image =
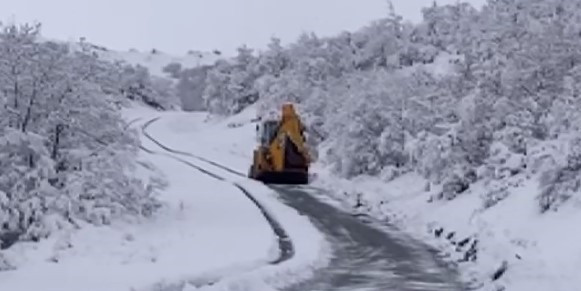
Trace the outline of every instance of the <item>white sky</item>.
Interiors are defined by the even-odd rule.
[[[43,33],[46,37],[66,40],[75,40],[82,36],[86,37],[89,41],[114,49],[125,50],[132,48],[147,50],[154,48],[174,54],[182,54],[191,49],[204,51],[218,49],[230,54],[242,43],[254,48],[264,48],[272,35],[282,38],[284,42],[293,41],[302,31],[312,31],[323,36],[335,34],[344,30],[353,30],[363,26],[373,20],[385,16],[387,12],[387,0],[382,0],[0,0],[0,19],[4,22],[43,22]],[[420,20],[420,7],[430,5],[434,0],[393,0],[397,13],[415,21]],[[453,3],[457,0],[438,0],[438,3]],[[476,4],[482,3],[486,0],[467,0]]]

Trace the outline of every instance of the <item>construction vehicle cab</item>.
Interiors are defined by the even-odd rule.
[[[268,146],[274,139],[276,136],[277,130],[278,132],[279,121],[275,120],[266,120],[262,122],[263,123],[257,125],[257,139],[260,145],[264,146]]]
[[[253,161],[249,171],[249,177],[263,182],[269,184],[308,184],[308,171],[310,160],[306,144],[306,140],[304,134],[304,127],[299,118],[292,104],[284,104],[282,110],[282,116],[278,119],[269,119],[261,121],[257,128],[257,133],[258,147],[254,150]]]

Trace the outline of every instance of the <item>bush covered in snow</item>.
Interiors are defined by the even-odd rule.
[[[39,35],[40,26],[21,25],[9,25],[0,28],[0,158],[0,244],[9,237],[16,237],[21,240],[37,240],[48,236],[55,229],[78,225],[80,221],[98,224],[107,224],[113,219],[125,216],[149,216],[158,205],[153,196],[155,189],[148,189],[143,181],[133,178],[131,172],[135,164],[139,144],[136,134],[127,128],[127,124],[121,118],[119,105],[127,102],[122,93],[126,84],[118,76],[125,74],[118,66],[102,61],[81,44],[79,49],[71,49],[70,45],[40,40]],[[0,258],[0,269],[7,267]]]
[[[573,0],[509,0],[505,1],[489,1],[480,11],[464,3],[443,6],[435,5],[423,10],[424,20],[417,25],[403,22],[400,16],[393,14],[358,31],[322,39],[312,34],[305,34],[287,48],[275,39],[267,50],[256,54],[243,47],[235,59],[218,63],[208,71],[204,96],[209,110],[217,114],[232,114],[256,102],[267,111],[276,108],[283,102],[297,102],[311,129],[310,135],[320,146],[320,161],[327,164],[342,176],[377,175],[390,179],[411,171],[419,172],[434,183],[444,185],[440,198],[453,199],[479,180],[500,178],[525,172],[532,174],[533,165],[546,157],[530,155],[531,148],[581,135],[579,128],[581,105],[578,97],[581,81],[581,42],[578,36],[581,29],[581,4]],[[566,200],[577,191],[576,167],[570,164],[576,157],[572,154],[558,161],[554,169],[541,168],[547,188],[539,198],[539,209],[543,211]],[[520,162],[506,166],[516,160]]]
[[[276,41],[265,51],[253,55],[253,61],[244,63],[234,59],[210,69],[207,74],[221,78],[206,78],[207,88],[237,88],[237,92],[256,92],[259,98],[245,100],[230,91],[206,90],[205,95],[209,110],[217,114],[229,114],[253,103],[261,110],[277,110],[282,102],[296,102],[309,130],[309,139],[319,150],[319,162],[350,182],[338,186],[330,185],[341,199],[351,200],[358,211],[365,209],[413,231],[425,232],[427,224],[439,225],[430,232],[444,242],[453,261],[467,268],[473,290],[574,290],[579,284],[575,271],[579,268],[578,237],[574,236],[581,199],[581,2],[576,0],[489,0],[479,11],[468,4],[434,5],[423,10],[424,20],[417,24],[406,23],[393,14],[358,31],[327,38],[306,34],[287,47],[280,47]],[[236,74],[251,75],[254,82],[240,83]],[[374,184],[379,178],[391,182]],[[511,284],[525,287],[510,289]]]
[[[206,87],[206,79],[209,66],[200,66],[192,68],[183,68],[180,63],[171,63],[164,68],[164,72],[170,75],[174,79],[176,80],[175,89],[175,93],[181,102],[182,109],[186,111],[200,111],[205,109],[205,106],[203,98],[203,93]]]
[[[120,82],[120,88],[123,95],[130,100],[136,100],[156,109],[163,110],[176,109],[180,107],[180,101],[176,93],[173,82],[169,79],[151,75],[147,68],[139,65],[131,65],[118,62],[117,66],[121,68],[117,72]]]

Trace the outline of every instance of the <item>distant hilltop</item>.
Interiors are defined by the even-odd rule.
[[[147,68],[152,75],[161,76],[168,76],[163,70],[168,64],[177,63],[184,69],[207,65],[211,65],[219,59],[223,57],[221,52],[217,50],[210,52],[204,52],[192,50],[181,56],[172,55],[164,52],[157,49],[153,49],[149,51],[140,51],[136,49],[132,49],[128,51],[120,51],[112,50],[102,46],[90,43],[86,43],[98,55],[105,60],[112,61],[122,61],[132,65],[140,65]]]
[[[104,59],[112,61],[124,61],[132,65],[140,65],[148,68],[152,75],[164,76],[168,75],[162,70],[168,65],[174,63],[178,63],[184,68],[192,68],[212,64],[222,57],[218,51],[212,52],[208,52],[190,51],[186,54],[182,56],[174,56],[158,50],[154,49],[148,52],[143,52],[133,49],[129,51],[115,51],[106,49],[104,50],[98,50],[97,53]]]

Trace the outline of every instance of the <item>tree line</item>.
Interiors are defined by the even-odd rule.
[[[203,76],[195,82],[201,89],[205,107],[216,115],[232,115],[253,104],[262,111],[277,108],[283,102],[296,102],[310,127],[310,141],[318,151],[318,160],[342,177],[351,178],[362,175],[377,176],[387,180],[412,172],[418,173],[443,190],[433,199],[453,199],[465,192],[476,182],[487,181],[490,191],[483,196],[483,207],[490,207],[507,197],[510,179],[522,176],[539,179],[541,188],[537,195],[539,211],[543,212],[560,207],[566,201],[579,200],[580,145],[581,33],[581,2],[573,0],[490,0],[479,10],[468,4],[434,5],[423,10],[423,21],[418,24],[407,23],[396,12],[357,31],[323,38],[308,32],[286,47],[274,38],[266,50],[257,52],[242,46],[235,58],[217,62],[214,66],[192,70]]]
[[[171,99],[154,95],[156,87],[151,85],[154,80],[140,68],[101,60],[90,44],[82,42],[71,44],[44,40],[40,34],[40,25],[18,24],[0,26],[0,246],[5,248],[15,241],[39,240],[60,229],[79,227],[83,224],[109,224],[112,220],[125,217],[150,216],[159,205],[154,196],[159,185],[135,177],[132,171],[137,165],[138,137],[121,115],[121,110],[133,98],[162,109]]]

